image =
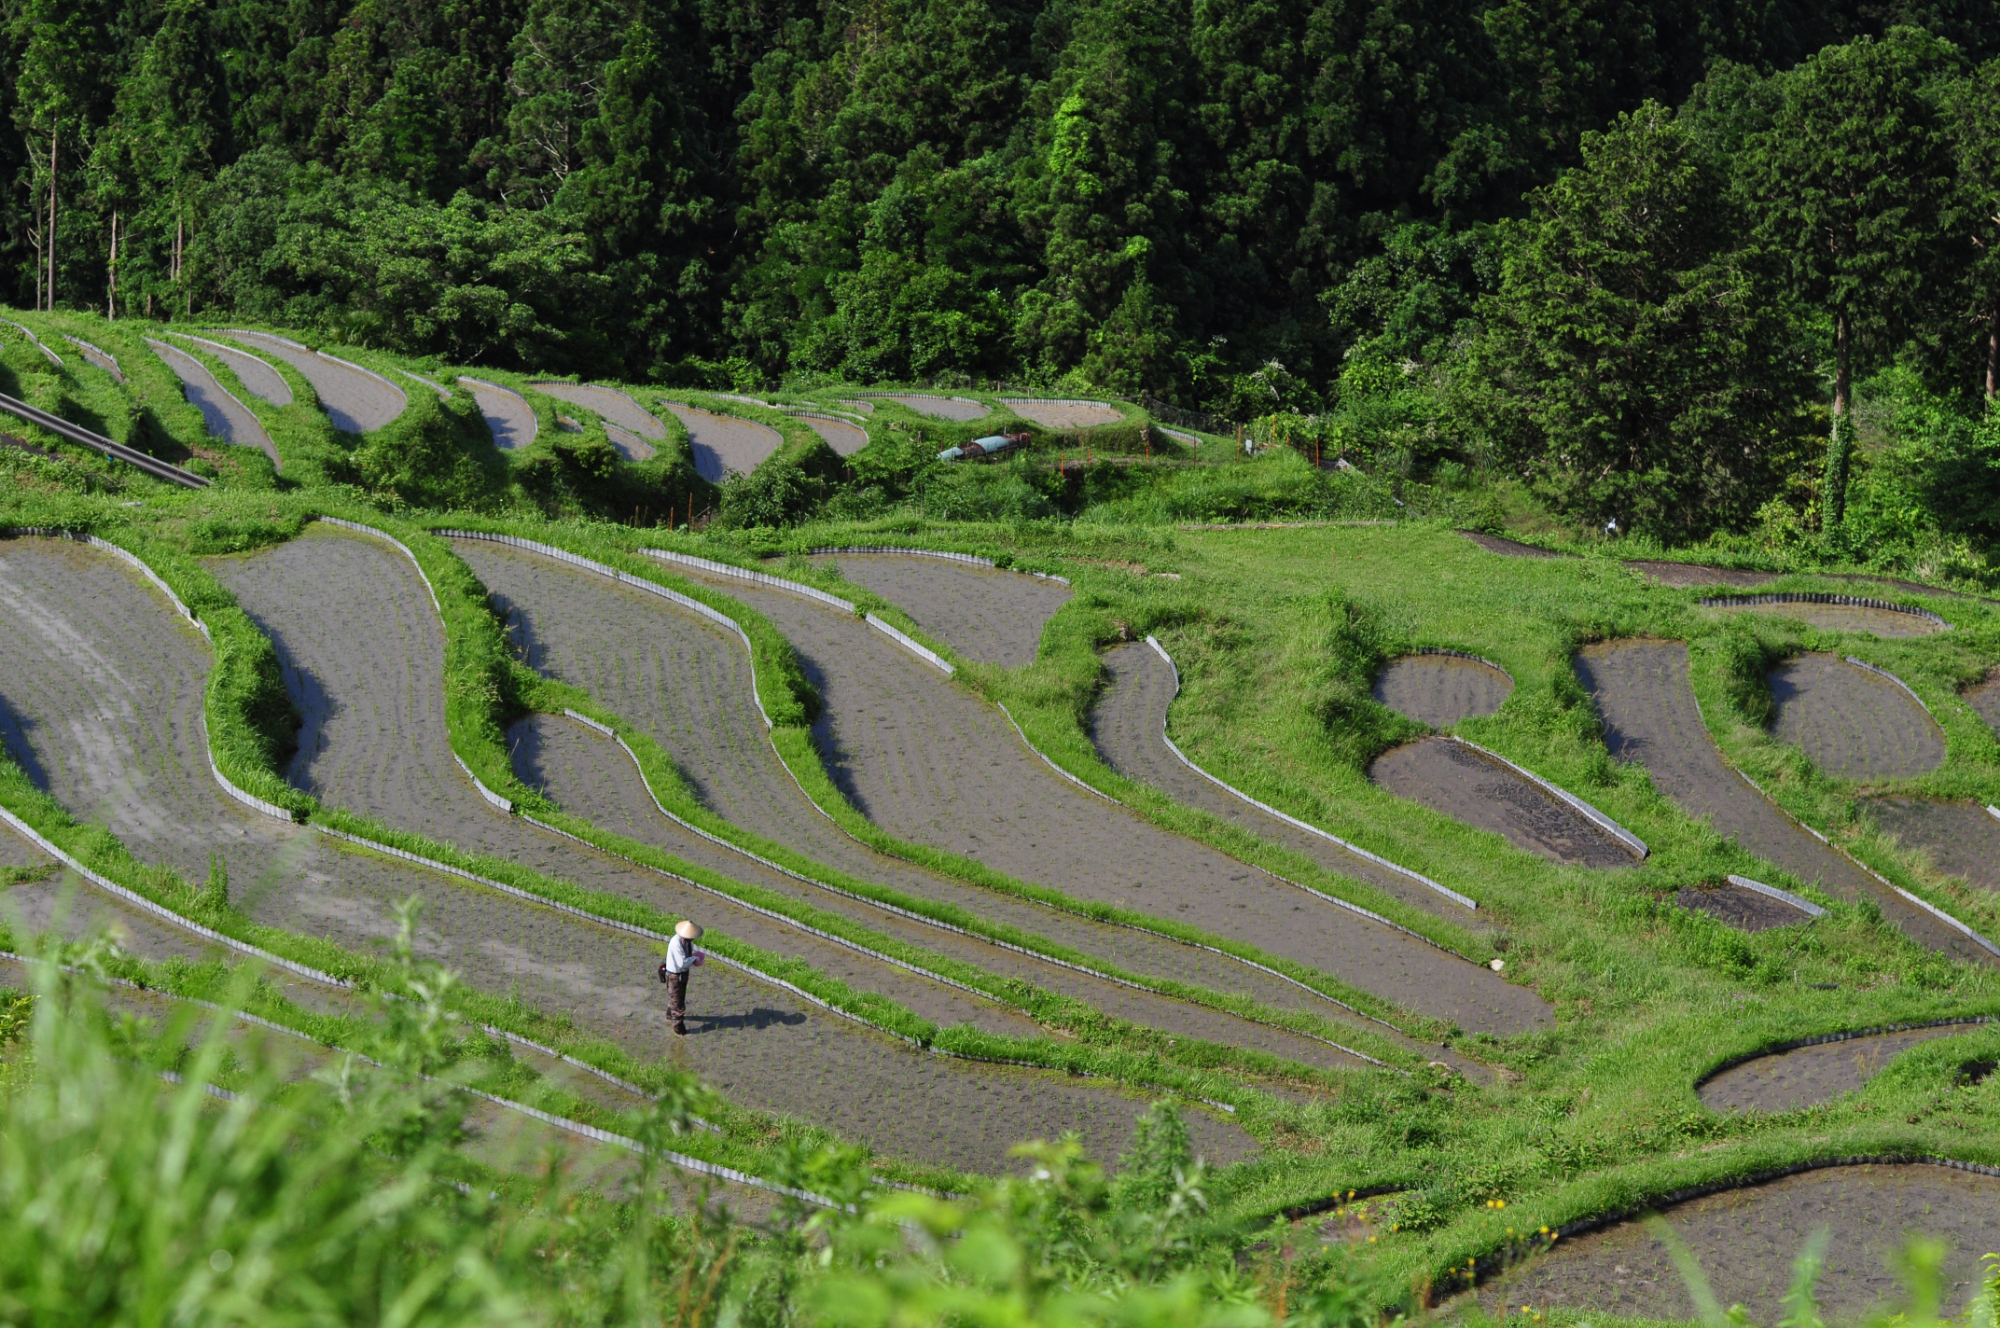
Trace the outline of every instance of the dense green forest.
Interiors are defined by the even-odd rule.
[[[1816,541],[1859,523],[1848,544],[1924,526],[1966,558],[2000,532],[2000,446],[1980,407],[1999,374],[2000,27],[1990,5],[1448,2],[1401,0],[960,0],[821,5],[789,0],[509,0],[484,4],[330,0],[12,0],[6,29],[5,266],[11,303],[212,321],[227,314],[450,360],[722,389],[785,381],[1002,381],[1161,398],[1238,423],[1274,416],[1283,435],[1418,479],[1494,472],[1526,481],[1563,519],[1682,540],[1749,528]],[[1895,419],[1893,448],[1856,450],[1866,399]]]

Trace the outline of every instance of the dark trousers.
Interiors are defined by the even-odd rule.
[[[686,998],[689,976],[689,972],[684,971],[679,973],[671,973],[667,975],[669,1011],[675,1033],[685,1033]]]

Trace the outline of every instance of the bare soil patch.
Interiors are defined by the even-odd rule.
[[[902,607],[921,627],[967,658],[1009,669],[1033,663],[1045,624],[1073,595],[1069,587],[1016,572],[910,555],[844,553],[831,558],[846,579],[863,586]]]
[[[456,546],[506,608],[535,668],[580,686],[662,744],[711,809],[757,832],[856,877],[876,881],[912,896],[949,903],[1099,958],[1109,966],[1245,993],[1272,1005],[1339,1018],[1346,1012],[1308,992],[1218,956],[988,891],[873,852],[840,831],[811,804],[778,761],[749,698],[750,674],[741,644],[690,613],[536,556],[486,542],[460,541]],[[909,921],[764,869],[687,834],[670,841],[667,830],[655,829],[655,840],[688,857],[1006,976],[1070,995],[1110,1014],[1167,1031],[1322,1064],[1330,1048],[1260,1024],[1105,981],[996,946]],[[626,758],[607,742],[594,751],[561,739],[555,720],[536,720],[548,742],[516,750],[539,778],[560,745],[569,760],[616,763]],[[635,828],[658,813],[634,798],[624,814]]]
[[[778,432],[764,425],[739,417],[721,414],[669,401],[663,403],[687,429],[698,474],[712,483],[719,483],[730,474],[747,474],[780,449],[784,440]]]
[[[1766,584],[1779,578],[1776,573],[1654,560],[1628,560],[1622,565],[1638,572],[1658,584],[1676,588],[1688,588],[1713,585],[1748,588]]]
[[[1329,872],[1362,880],[1407,903],[1479,931],[1487,925],[1480,915],[1448,900],[1431,889],[1347,851],[1331,841],[1303,831],[1222,790],[1181,761],[1166,745],[1165,725],[1176,688],[1173,670],[1145,641],[1117,647],[1103,656],[1109,682],[1091,713],[1091,738],[1104,762],[1127,777],[1154,786],[1180,802],[1209,812],[1307,857]]]
[[[358,435],[380,429],[398,417],[408,404],[406,396],[390,383],[263,333],[231,331],[227,334],[235,341],[291,364],[312,387],[336,429]]]
[[[177,347],[148,337],[147,342],[183,382],[186,399],[201,411],[207,432],[212,436],[236,445],[254,447],[264,451],[276,465],[278,457],[274,444],[252,411],[221,386],[206,367]]]
[[[1504,672],[1481,661],[1442,654],[1416,654],[1393,659],[1384,666],[1373,688],[1374,699],[1405,716],[1436,728],[1446,728],[1466,718],[1489,715],[1497,711],[1512,692],[1514,683]]]
[[[1124,419],[1124,411],[1108,403],[1082,400],[1042,400],[1015,398],[1001,398],[1002,403],[1023,418],[1053,429],[1082,429],[1120,422]]]
[[[778,591],[731,582],[717,587],[755,606],[786,633],[826,703],[814,733],[830,773],[857,808],[895,835],[973,858],[1013,877],[1041,883],[1071,895],[1180,921],[1297,961],[1400,1004],[1476,1029],[1510,1032],[1533,1025],[1543,1012],[1538,998],[1475,966],[1392,929],[1361,919],[1198,843],[1166,833],[1110,800],[1085,793],[1057,775],[1022,744],[1003,716],[964,693],[864,623]]]
[[[1466,824],[1501,835],[1520,848],[1563,864],[1604,868],[1633,866],[1636,860],[1626,847],[1579,813],[1501,763],[1450,739],[1426,738],[1385,752],[1370,765],[1369,778],[1379,786]]]
[[[1830,1319],[1852,1320],[1899,1297],[1899,1283],[1890,1269],[1909,1232],[1944,1238],[1953,1247],[1944,1267],[1943,1315],[1955,1315],[1977,1290],[1979,1261],[2000,1221],[2000,1179],[1924,1165],[1886,1166],[1833,1167],[1690,1201],[1664,1214],[1710,1279],[1718,1304],[1745,1304],[1752,1322],[1776,1322],[1794,1261],[1815,1229],[1826,1225],[1833,1235],[1817,1290],[1820,1307]],[[1665,1248],[1635,1220],[1564,1242],[1514,1275],[1481,1289],[1481,1304],[1569,1308],[1652,1319],[1689,1320],[1699,1317]]]
[[[1480,532],[1460,530],[1460,534],[1487,551],[1504,556],[1535,558],[1556,558],[1564,556],[1553,551],[1499,536]]]
[[[531,385],[539,391],[593,411],[606,421],[654,442],[664,441],[666,434],[663,423],[624,392],[594,384],[572,384],[557,382],[538,382]]]
[[[1878,824],[1895,836],[1905,848],[1927,852],[1937,870],[1957,876],[1983,889],[2000,890],[2000,821],[1980,803],[1951,803],[1901,798],[1866,799],[1865,805]]]
[[[800,419],[817,433],[839,455],[844,457],[853,455],[866,447],[869,441],[869,436],[864,428],[849,421],[814,415],[799,415]]]
[[[1825,1103],[1864,1086],[1894,1057],[1919,1044],[1972,1031],[1969,1025],[1946,1025],[1865,1036],[1792,1049],[1745,1061],[1705,1080],[1697,1089],[1704,1103],[1717,1111],[1780,1112]]]
[[[960,422],[969,422],[983,418],[990,413],[985,405],[970,399],[923,394],[881,394],[884,399],[896,402],[920,414]]]
[[[1719,885],[1683,887],[1676,892],[1675,902],[1681,907],[1704,913],[1738,930],[1750,933],[1809,922],[1810,916],[1778,899],[1725,882]]]
[[[1946,753],[1943,735],[1924,707],[1893,682],[1829,654],[1806,654],[1787,661],[1768,676],[1776,707],[1774,734],[1782,741],[1799,746],[1826,774],[1849,779],[1911,778],[1940,766]]]
[[[325,699],[312,750],[292,767],[318,796],[404,830],[516,862],[557,878],[646,903],[761,948],[802,960],[860,990],[877,992],[942,1025],[994,1023],[992,1007],[959,991],[785,925],[661,875],[554,835],[499,812],[485,803],[451,756],[443,706],[443,640],[429,598],[413,569],[387,546],[369,538],[316,526],[288,545],[243,558],[219,560],[217,570],[282,650],[289,678],[307,674],[318,681],[310,696]]]
[[[1945,629],[1939,624],[1916,614],[1862,606],[1805,602],[1747,605],[1740,608],[1721,606],[1723,612],[1749,612],[1800,622],[1812,627],[1830,631],[1865,634],[1887,639],[1902,639],[1929,636]]]
[[[1846,900],[1874,899],[1889,919],[1920,945],[1985,964],[1991,957],[1954,930],[1885,889],[1874,878],[1798,826],[1725,763],[1703,723],[1689,680],[1686,646],[1678,642],[1628,640],[1587,646],[1575,660],[1579,678],[1593,695],[1604,721],[1605,742],[1615,760],[1645,764],[1655,785],[1692,817],[1708,819],[1717,831],[1805,882]]]
[[[532,443],[538,433],[538,418],[525,399],[515,392],[500,385],[462,376],[458,381],[470,390],[497,447],[508,451],[523,449]]]

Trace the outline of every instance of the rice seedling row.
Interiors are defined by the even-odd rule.
[[[1923,706],[1895,682],[1831,655],[1812,653],[1789,659],[1768,676],[1776,711],[1773,733],[1780,740],[1800,747],[1823,772],[1838,778],[1862,780],[1915,777],[1936,768],[1945,758],[1944,736]]]

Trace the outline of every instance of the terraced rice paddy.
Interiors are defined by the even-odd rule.
[[[1449,738],[1426,738],[1386,751],[1371,764],[1368,775],[1377,785],[1463,823],[1504,836],[1518,848],[1570,865],[1604,868],[1631,866],[1637,860],[1631,850],[1583,815],[1504,764]]]
[[[786,633],[824,699],[825,711],[814,732],[837,785],[863,814],[900,838],[963,855],[996,870],[1070,895],[1188,924],[1310,967],[1410,1008],[1475,1028],[1519,1030],[1541,1017],[1540,1000],[1477,967],[1381,925],[1354,916],[1194,841],[1171,835],[1060,778],[1024,746],[1004,717],[961,691],[867,625],[781,591],[718,579],[717,588],[755,607]]]
[[[358,436],[384,427],[398,417],[407,406],[407,394],[385,378],[278,337],[256,332],[231,330],[225,335],[246,347],[287,362],[307,380],[336,429]]]
[[[509,451],[525,448],[533,442],[537,434],[539,422],[532,408],[520,394],[498,384],[462,376],[458,381],[470,390],[496,446]]]
[[[197,345],[204,351],[222,360],[238,378],[247,391],[272,405],[282,407],[293,404],[294,397],[291,389],[282,376],[267,362],[238,348],[202,338],[185,336],[181,339]]]
[[[1691,816],[1708,819],[1718,832],[1806,883],[1817,885],[1841,899],[1875,899],[1890,920],[1919,944],[1975,962],[1988,963],[1988,953],[1949,927],[1884,889],[1875,879],[1788,818],[1725,762],[1704,726],[1689,679],[1686,646],[1676,642],[1636,640],[1595,644],[1578,653],[1577,674],[1594,699],[1604,723],[1604,739],[1614,759],[1645,765],[1655,785]]]
[[[697,472],[712,483],[720,483],[730,474],[748,474],[783,445],[782,435],[767,426],[740,417],[713,412],[671,401],[662,401],[662,405],[673,413],[687,430]]]
[[[1488,925],[1480,915],[1419,881],[1355,854],[1327,837],[1308,832],[1232,794],[1196,770],[1168,745],[1166,726],[1176,690],[1175,670],[1150,643],[1138,642],[1117,647],[1103,657],[1108,682],[1091,714],[1091,738],[1104,762],[1130,779],[1151,785],[1176,800],[1230,821],[1255,835],[1298,852],[1331,873],[1364,881],[1407,903],[1478,931]]]
[[[1906,849],[1924,852],[1935,869],[1987,890],[2000,890],[2000,818],[1988,809],[1990,804],[1938,802],[1919,799],[1882,797],[1865,800],[1864,806],[1875,822],[1894,836]]]
[[[1068,586],[1021,573],[914,555],[845,552],[827,557],[845,578],[896,604],[929,634],[965,658],[1006,668],[1018,668],[1033,662],[1046,622],[1073,596]]]
[[[1898,1283],[1891,1267],[1908,1231],[1919,1230],[1950,1242],[1941,1313],[1955,1316],[1977,1289],[1979,1260],[2000,1224],[2000,1179],[1923,1165],[1828,1168],[1702,1198],[1667,1209],[1665,1217],[1709,1278],[1718,1304],[1743,1304],[1753,1322],[1775,1322],[1784,1312],[1782,1298],[1798,1254],[1817,1227],[1829,1227],[1831,1240],[1817,1290],[1819,1308],[1830,1317],[1850,1317],[1895,1299]],[[1554,1251],[1479,1293],[1482,1305],[1532,1306],[1537,1312],[1559,1307],[1654,1319],[1691,1320],[1697,1313],[1666,1249],[1637,1221],[1560,1242]]]
[[[852,456],[868,445],[869,436],[864,428],[850,421],[824,416],[800,413],[797,417],[815,432],[840,456]]]
[[[1962,697],[1996,732],[2000,734],[2000,670],[1988,675],[1985,680],[1964,692]]]
[[[1719,884],[1683,887],[1676,892],[1675,901],[1679,906],[1704,913],[1740,931],[1755,933],[1775,928],[1802,924],[1811,920],[1811,915],[1781,900],[1725,881]]]
[[[666,434],[665,427],[660,420],[642,407],[625,392],[595,384],[574,384],[544,381],[532,384],[538,391],[595,412],[607,423],[653,443],[664,441]]]
[[[1744,1061],[1706,1079],[1698,1088],[1702,1101],[1716,1111],[1782,1112],[1825,1103],[1862,1087],[1892,1059],[1912,1047],[1938,1039],[1964,1035],[1973,1029],[1964,1023],[1905,1029],[1793,1048]]]
[[[1374,684],[1374,699],[1403,715],[1435,728],[1447,728],[1463,719],[1495,714],[1513,691],[1513,681],[1505,672],[1482,660],[1440,653],[1425,653],[1395,658],[1386,664]]]
[[[1871,635],[1886,639],[1903,639],[1927,636],[1945,630],[1941,624],[1913,613],[1868,606],[1792,601],[1779,603],[1751,604],[1719,608],[1723,612],[1748,612],[1798,622],[1828,631]]]
[[[923,900],[951,905],[1080,953],[1108,969],[1179,980],[1252,997],[1268,1005],[1340,1021],[1346,1012],[1301,988],[1218,956],[1125,928],[1108,926],[974,886],[874,852],[844,834],[811,804],[774,753],[750,697],[750,670],[741,643],[690,612],[532,554],[489,543],[459,540],[456,546],[507,612],[530,667],[579,686],[662,744],[702,802],[729,821],[834,869]],[[1323,1060],[1327,1049],[1261,1025],[1008,952],[970,938],[959,941],[917,922],[899,923],[881,910],[754,869],[739,857],[710,847],[704,860],[686,843],[676,850],[936,950],[1086,1001],[1102,1011],[1172,1033],[1265,1050],[1310,1064]],[[517,749],[517,760],[567,748],[566,759],[615,770],[623,757],[607,742],[591,751],[584,740],[540,719],[531,722],[543,738]],[[628,803],[627,824],[647,821],[635,790]]]
[[[1769,675],[1777,715],[1772,730],[1779,739],[1801,747],[1823,772],[1844,779],[1883,779],[1919,776],[1941,765],[1945,754],[1944,736],[1922,704],[1892,680],[1830,655],[1808,654],[1789,660]]]
[[[1459,533],[1486,551],[1504,556],[1544,559],[1563,556],[1550,550],[1500,536],[1471,531],[1460,531]]]
[[[957,422],[969,422],[983,418],[991,412],[981,403],[966,398],[921,394],[906,394],[884,393],[880,397],[904,406],[916,413]]]
[[[1111,403],[1083,400],[1052,400],[1017,398],[1001,398],[1002,403],[1019,416],[1052,429],[1066,430],[1087,428],[1120,422],[1124,417],[1124,411]]]
[[[207,430],[211,436],[239,446],[255,447],[265,452],[276,466],[279,458],[274,444],[252,411],[220,384],[206,367],[178,347],[148,338],[148,343],[182,381],[187,400],[201,411]]]
[[[111,375],[122,386],[126,381],[125,375],[115,356],[92,344],[73,337],[65,337],[76,346],[87,362]]]
[[[1638,572],[1654,583],[1676,588],[1687,588],[1716,585],[1738,588],[1750,588],[1766,584],[1778,578],[1774,573],[1743,569],[1736,569],[1685,563],[1642,560],[1628,560],[1623,566]]]

